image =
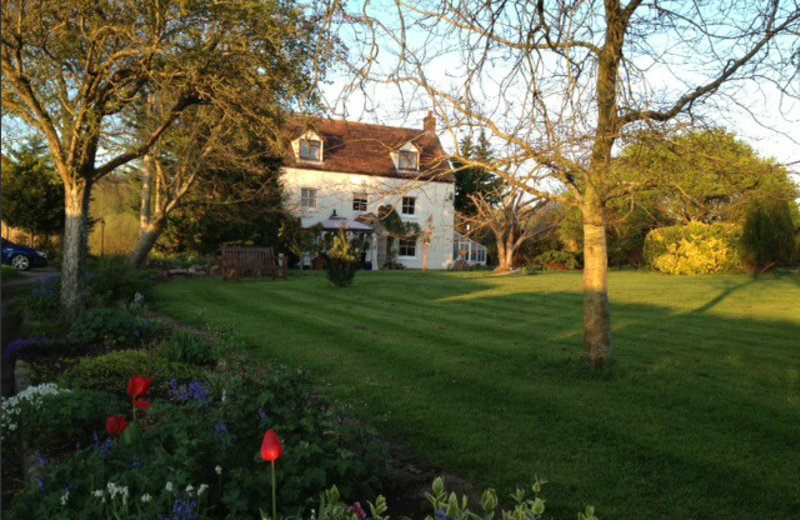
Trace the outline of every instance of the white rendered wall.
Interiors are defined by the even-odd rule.
[[[353,197],[355,193],[366,193],[368,200],[367,212],[377,215],[379,206],[389,204],[394,206],[398,215],[405,221],[416,222],[423,231],[428,227],[429,221],[433,232],[428,254],[428,269],[447,269],[452,263],[454,221],[453,197],[455,188],[453,183],[424,181],[345,173],[327,172],[285,167],[282,179],[287,207],[302,220],[303,227],[307,227],[328,219],[335,210],[338,216],[353,220],[364,212],[353,211]],[[398,256],[397,260],[408,268],[422,269],[423,243],[421,236],[417,243],[415,258]],[[300,208],[300,195],[302,187],[317,189],[317,208]],[[402,215],[401,202],[404,196],[416,197],[415,216]]]

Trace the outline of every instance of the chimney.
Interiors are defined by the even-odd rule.
[[[427,116],[424,118],[423,123],[424,130],[426,133],[434,135],[436,132],[436,119],[433,114],[433,111],[429,111]]]

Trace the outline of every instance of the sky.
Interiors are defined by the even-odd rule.
[[[767,81],[747,81],[733,82],[728,90],[729,97],[716,97],[711,118],[712,123],[726,128],[751,145],[761,156],[774,158],[794,172],[795,180],[800,183],[800,100],[782,95],[776,87]],[[353,77],[348,71],[339,71],[331,83],[325,86],[324,93],[335,115],[354,120],[401,126],[421,127],[427,109],[426,100],[410,100],[412,90],[372,84],[342,99],[342,91]],[[742,48],[724,43],[704,53],[708,56],[682,56],[676,50],[671,60],[661,63],[645,55],[639,56],[635,63],[643,71],[645,89],[669,99],[676,99],[704,81],[703,71],[720,68],[718,64],[741,54]],[[423,30],[407,29],[411,45],[430,52],[433,57],[425,70],[428,81],[456,89],[463,55],[456,39],[434,38]],[[656,50],[655,54],[672,52],[680,46],[682,36],[666,34],[648,37],[648,44]],[[391,9],[378,2],[372,13],[391,30],[396,26],[396,16]],[[389,70],[397,61],[391,53],[382,51],[377,60],[377,69]],[[360,49],[353,35],[344,31],[344,39],[353,54]],[[448,149],[454,149],[451,135],[442,134],[443,145]],[[796,93],[800,93],[800,84],[790,84]],[[794,76],[792,82],[800,82],[800,76]],[[553,92],[553,98],[558,99],[558,92]],[[521,93],[526,85],[520,85]]]

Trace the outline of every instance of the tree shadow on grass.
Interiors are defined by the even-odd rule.
[[[753,277],[744,282],[732,284],[720,292],[720,294],[713,298],[708,302],[701,306],[691,311],[690,314],[702,314],[712,309],[736,292],[751,286],[759,280]]]
[[[265,355],[321,373],[338,393],[352,400],[386,432],[413,446],[445,470],[468,476],[479,484],[500,486],[504,492],[531,481],[542,470],[550,476],[548,511],[558,518],[570,518],[587,503],[598,505],[601,517],[618,519],[695,518],[796,518],[800,512],[800,499],[792,493],[800,486],[800,433],[795,422],[800,411],[797,347],[799,322],[730,317],[666,307],[615,302],[611,305],[617,364],[603,374],[576,368],[581,349],[582,294],[576,291],[538,291],[536,286],[518,287],[504,293],[488,280],[469,278],[452,283],[443,277],[421,286],[406,285],[401,277],[367,280],[348,291],[297,291],[288,284],[240,286],[235,295],[211,292],[219,311],[210,318],[250,322],[249,342]],[[742,288],[734,285],[701,307],[709,309]],[[263,342],[277,332],[286,340]]]

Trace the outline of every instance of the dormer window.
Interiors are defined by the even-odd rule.
[[[392,159],[398,172],[403,173],[412,173],[416,174],[420,168],[420,153],[421,149],[410,140],[397,150],[391,153]]]
[[[418,170],[418,159],[419,155],[417,151],[404,150],[399,151],[398,164],[398,169],[403,170]]]
[[[321,161],[321,155],[322,145],[321,141],[311,138],[305,138],[300,139],[300,146],[299,155],[301,159],[312,161]]]

